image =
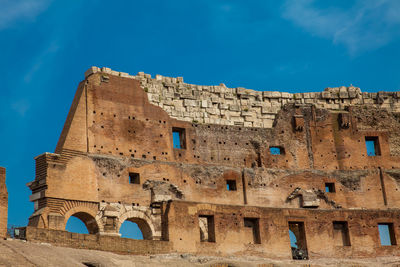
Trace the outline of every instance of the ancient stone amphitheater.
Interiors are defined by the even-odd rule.
[[[223,84],[216,86],[202,86],[185,83],[181,77],[173,78],[139,73],[135,76],[105,68],[92,67],[85,74],[85,79],[80,83],[54,153],[45,153],[36,157],[36,177],[28,185],[32,192],[30,199],[35,206],[26,228],[19,229],[19,238],[32,242],[82,249],[100,250],[122,254],[189,257],[210,257],[214,259],[247,259],[240,262],[216,261],[215,266],[263,266],[307,264],[363,266],[400,264],[397,240],[400,236],[400,92],[366,93],[355,87],[328,88],[321,92],[295,94],[227,87]],[[127,220],[137,223],[145,240],[120,238],[120,225]],[[89,235],[65,232],[66,223],[72,215],[85,222]],[[187,260],[183,264],[203,264]]]

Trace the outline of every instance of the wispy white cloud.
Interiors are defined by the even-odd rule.
[[[48,6],[51,0],[0,0],[0,30],[7,28],[11,26],[15,23],[20,20],[29,19],[33,19]]]
[[[334,44],[340,44],[345,45],[350,53],[354,55],[360,52],[377,49],[387,44],[395,38],[400,37],[400,1],[396,0],[355,0],[350,8],[343,8],[331,6],[324,8],[317,6],[316,1],[312,0],[287,0],[283,9],[283,17],[291,21],[313,35],[332,40]]]
[[[11,103],[11,109],[19,115],[19,116],[24,117],[26,113],[30,108],[31,106],[30,102],[26,99],[20,99]]]

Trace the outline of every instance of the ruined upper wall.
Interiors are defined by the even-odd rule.
[[[203,86],[184,83],[182,77],[173,78],[156,75],[154,80],[150,74],[139,73],[135,76],[127,73],[114,71],[108,68],[92,67],[85,72],[85,77],[101,71],[105,75],[113,75],[135,79],[140,81],[141,85],[147,93],[150,102],[162,108],[173,118],[190,122],[229,125],[238,125],[249,127],[271,128],[278,112],[286,104],[297,104],[302,105],[311,104],[317,107],[332,110],[344,110],[347,106],[362,105],[370,105],[387,109],[392,112],[400,112],[400,92],[383,92],[373,93],[361,92],[360,88],[351,86],[347,87],[326,88],[323,92],[299,93],[294,94],[274,91],[256,91],[240,87],[234,88],[229,88],[222,84],[218,86]]]

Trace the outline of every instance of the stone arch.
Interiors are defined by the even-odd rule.
[[[67,211],[64,215],[64,230],[70,217],[73,216],[81,220],[85,225],[90,235],[91,234],[96,234],[102,231],[103,229],[102,224],[96,220],[96,212],[93,210],[83,206],[76,206],[78,207],[74,207]]]
[[[131,210],[133,211],[128,211],[123,214],[119,217],[119,223],[118,221],[117,231],[119,232],[121,226],[124,221],[128,220],[128,221],[136,223],[141,231],[143,235],[143,239],[148,240],[153,240],[155,236],[159,236],[158,235],[155,231],[155,227],[150,217],[145,214],[144,212],[137,210]]]

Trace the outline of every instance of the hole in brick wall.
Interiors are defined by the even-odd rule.
[[[98,267],[103,266],[101,264],[90,262],[82,262],[82,264],[88,267]]]
[[[333,224],[333,232],[334,244],[337,246],[350,246],[350,239],[348,227],[348,223],[344,221],[334,221]]]
[[[395,234],[394,230],[393,223],[379,223],[378,225],[378,229],[380,238],[380,242],[382,246],[390,246],[398,244],[396,242]]]
[[[103,112],[101,112],[101,115],[103,115]]]
[[[289,222],[289,232],[290,242],[292,254],[292,258],[298,260],[304,260],[308,259],[308,254],[306,240],[304,225],[304,222]]]
[[[116,117],[116,114],[114,114],[114,117]]]
[[[186,149],[186,144],[185,129],[183,128],[172,127],[173,143],[173,148],[182,149]]]
[[[166,124],[166,121],[163,121],[164,124]]]
[[[104,128],[103,124],[101,127],[102,128]]]
[[[143,158],[145,159],[146,157],[147,156],[143,154],[142,157]]]
[[[226,180],[226,185],[227,191],[236,191],[237,189],[236,185],[236,181],[234,180]]]
[[[95,123],[95,121],[91,121],[94,123]]]
[[[131,157],[134,158],[136,156],[133,154],[131,154]]]
[[[93,111],[93,114],[97,113],[95,112],[97,111]]]
[[[120,151],[119,155],[123,155],[122,151],[121,153]]]
[[[183,180],[184,183],[186,183],[186,180]]]
[[[147,119],[146,117],[146,121],[149,121],[148,117]]]
[[[156,156],[153,156],[153,160],[156,160]]]
[[[283,147],[277,146],[270,146],[269,149],[270,154],[273,155],[281,155],[285,154],[284,149]]]
[[[379,138],[376,136],[366,136],[365,139],[365,141],[367,153],[368,156],[377,156],[381,155],[380,147],[379,142]]]
[[[214,216],[204,215],[199,215],[199,219],[198,217],[199,222],[200,236],[200,241],[203,242],[215,242],[215,233]]]
[[[115,149],[118,150],[118,148]]]
[[[330,193],[334,193],[336,192],[335,187],[335,183],[325,183],[325,192]]]
[[[130,172],[129,175],[129,183],[132,184],[140,184],[140,174],[138,173]]]
[[[250,228],[252,236],[252,240],[251,243],[256,244],[261,244],[261,241],[259,227],[259,219],[257,218],[244,218],[244,227],[246,228]]]

